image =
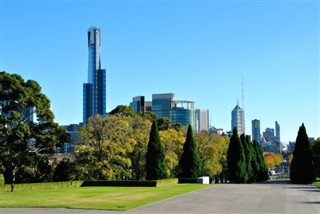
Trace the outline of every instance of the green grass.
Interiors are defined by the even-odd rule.
[[[0,192],[0,207],[33,207],[68,208],[95,209],[110,210],[128,210],[161,200],[182,194],[192,191],[201,189],[209,186],[210,185],[192,184],[178,184],[180,185],[175,185],[160,187],[92,187],[70,188],[25,191],[21,192]]]
[[[315,185],[320,188],[320,179],[319,176],[313,184],[314,185]]]

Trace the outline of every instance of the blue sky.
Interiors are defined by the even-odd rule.
[[[228,132],[231,128],[231,112],[239,100],[241,106],[242,77],[244,79],[246,126],[247,133],[251,134],[251,120],[260,119],[262,132],[267,127],[274,128],[275,121],[279,122],[281,129],[281,139],[285,142],[295,140],[299,127],[304,121],[309,137],[320,137],[319,116],[320,101],[319,76],[319,58],[320,5],[319,1],[91,1],[36,1],[1,0],[1,48],[0,57],[1,69],[11,73],[18,73],[25,79],[35,79],[42,87],[43,91],[51,101],[56,120],[60,125],[82,122],[82,84],[87,81],[88,56],[87,39],[88,27],[95,26],[101,29],[101,55],[102,67],[107,69],[107,112],[121,104],[128,105],[134,96],[143,95],[150,101],[153,93],[175,93],[177,100],[191,100],[196,102],[196,108],[205,108],[210,110],[211,125],[222,128]]]

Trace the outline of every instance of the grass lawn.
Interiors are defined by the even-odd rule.
[[[66,208],[100,209],[107,210],[127,210],[135,208],[154,202],[189,192],[211,186],[212,185],[190,184],[180,184],[178,185],[172,185],[161,187],[90,187],[68,188],[45,190],[39,190],[20,192],[0,192],[0,207],[35,207]]]
[[[315,185],[319,187],[320,189],[320,178],[318,178],[317,177],[316,182],[312,183]]]

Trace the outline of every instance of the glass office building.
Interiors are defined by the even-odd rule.
[[[244,134],[245,132],[244,112],[242,108],[238,105],[232,110],[231,117],[232,115],[231,124],[231,130],[233,130],[235,126],[236,127],[239,135]]]
[[[256,120],[252,120],[252,140],[254,140],[258,142],[259,144],[261,140],[260,122],[260,120],[254,119]]]
[[[105,115],[106,113],[106,69],[101,69],[100,48],[101,44],[100,33],[101,35],[100,29],[95,27],[91,27],[88,31],[88,50],[89,54],[88,63],[88,82],[83,84],[83,124],[86,124],[89,117],[96,114]]]

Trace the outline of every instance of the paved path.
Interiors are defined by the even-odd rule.
[[[133,210],[125,212],[84,210],[70,209],[10,209],[0,208],[0,214],[33,214],[37,213],[56,214],[73,214],[77,213],[84,214],[153,214],[207,214],[211,213],[218,214],[303,214],[320,214],[320,189],[314,186],[285,184],[275,184],[268,183],[264,184],[221,184],[211,187],[183,195],[152,204]]]

